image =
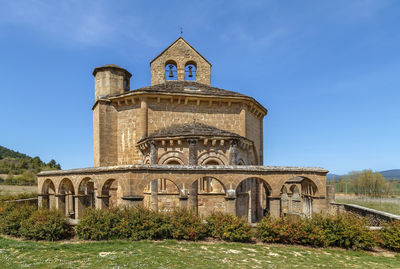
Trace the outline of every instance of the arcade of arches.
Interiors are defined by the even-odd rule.
[[[150,62],[151,85],[130,90],[132,74],[128,70],[113,64],[101,66],[94,69],[93,140],[93,168],[56,171],[43,171],[38,176],[39,206],[60,209],[69,218],[80,219],[85,208],[106,208],[141,205],[159,211],[169,211],[177,207],[190,208],[199,215],[205,216],[215,211],[222,211],[242,217],[251,222],[257,222],[268,213],[272,216],[289,215],[311,216],[314,212],[323,212],[327,210],[326,189],[326,170],[320,168],[264,166],[263,121],[269,111],[254,98],[241,93],[211,86],[211,63],[185,40],[181,36]]]
[[[178,207],[191,209],[201,216],[206,216],[212,212],[217,211],[230,213],[244,218],[251,222],[257,222],[267,214],[275,217],[290,214],[302,216],[311,216],[314,212],[324,212],[327,208],[325,179],[327,170],[316,168],[271,167],[261,166],[223,166],[219,165],[205,166],[193,166],[177,165],[173,163],[168,165],[150,165],[77,169],[72,172],[66,171],[47,171],[39,174],[40,206],[44,207],[61,209],[67,217],[79,219],[82,215],[84,209],[89,207],[102,209],[120,206],[135,206],[140,205],[158,211],[168,211]]]

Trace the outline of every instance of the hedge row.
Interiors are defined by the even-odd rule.
[[[52,241],[70,238],[73,234],[73,230],[70,225],[65,222],[63,214],[59,211],[55,210],[37,210],[36,206],[24,205],[16,205],[9,203],[2,203],[0,206],[0,233],[17,237],[22,237],[27,239]]]
[[[389,223],[380,231],[368,231],[366,220],[353,215],[327,216],[318,215],[312,218],[294,219],[283,218],[273,219],[265,216],[255,230],[243,219],[225,213],[214,213],[203,220],[190,211],[179,209],[168,213],[156,212],[143,208],[126,208],[107,210],[101,210],[91,209],[87,210],[75,229],[65,222],[64,217],[60,211],[52,210],[37,210],[31,206],[18,206],[0,203],[0,233],[13,236],[36,240],[47,240],[51,241],[65,239],[77,235],[80,239],[95,240],[123,239],[128,240],[160,240],[164,239],[193,240],[201,240],[207,237],[211,237],[219,240],[239,242],[249,242],[255,239],[268,243],[299,244],[317,247],[325,247],[332,246],[350,249],[360,249],[369,250],[376,246],[380,246],[396,251],[400,251],[400,221]]]
[[[241,242],[249,242],[252,237],[251,226],[241,218],[236,217],[220,213],[215,213],[211,215],[203,221],[191,211],[178,209],[168,213],[155,212],[144,208],[122,208],[124,209],[102,210],[87,210],[82,218],[76,227],[76,233],[79,238],[87,240],[98,240],[117,239],[140,240],[146,239],[151,240],[157,239],[200,240],[208,237],[212,237],[223,240]]]

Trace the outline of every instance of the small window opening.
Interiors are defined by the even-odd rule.
[[[123,87],[125,91],[129,91],[129,80],[125,79],[123,82]]]

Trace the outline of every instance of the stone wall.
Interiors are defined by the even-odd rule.
[[[93,109],[93,133],[94,167],[115,165],[118,164],[118,138],[120,135],[118,132],[118,117],[116,108],[109,102],[105,101],[98,101]]]
[[[210,85],[211,77],[211,64],[207,61],[182,38],[180,38],[175,42],[152,61],[150,65],[151,67],[151,85],[161,84],[165,82],[165,68],[167,64],[172,64],[176,65],[177,69],[177,80],[181,81],[185,80],[185,66],[188,64],[194,64],[196,67],[196,82],[205,84]]]
[[[241,192],[239,188],[240,183],[248,179],[256,179],[269,189],[265,202],[263,196],[257,195],[258,190],[252,190],[254,184],[244,191],[247,192],[252,191],[250,203],[257,203],[251,206],[251,220],[258,220],[260,216],[260,207],[267,208],[273,218],[281,215],[281,190],[287,181],[295,177],[301,177],[315,184],[315,193],[308,196],[312,201],[311,213],[327,212],[326,195],[326,170],[318,168],[276,167],[254,166],[210,166],[160,165],[129,165],[127,166],[102,167],[62,171],[48,171],[40,173],[38,177],[39,205],[44,204],[42,200],[52,194],[45,186],[52,186],[55,191],[55,202],[53,206],[62,209],[70,214],[75,214],[75,218],[79,218],[83,212],[85,206],[81,199],[85,194],[84,182],[90,181],[94,183],[94,188],[96,195],[96,208],[106,208],[111,204],[132,206],[146,204],[146,198],[150,184],[154,179],[169,179],[178,190],[174,195],[179,196],[179,206],[187,208],[195,205],[199,213],[205,215],[215,210],[224,210],[228,213],[236,214],[236,201]],[[221,184],[224,194],[218,193],[203,193],[197,187],[200,179],[213,177]],[[174,197],[170,196],[164,199],[161,192],[160,199],[155,195],[158,206],[176,204],[178,200]],[[118,182],[117,191],[115,195],[115,182]],[[194,185],[196,192],[191,191]],[[149,200],[153,199],[152,191]]]
[[[208,102],[200,102],[199,106],[195,101],[189,101],[187,105],[174,103],[172,104],[166,100],[159,103],[155,100],[150,100],[148,105],[149,109],[148,116],[148,132],[151,133],[161,128],[165,128],[174,124],[179,124],[190,123],[195,121],[209,125],[223,130],[240,134],[245,127],[245,122],[241,121],[239,116],[241,108],[241,104],[232,104],[231,106],[214,104],[210,107]]]

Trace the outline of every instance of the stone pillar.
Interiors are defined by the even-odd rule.
[[[182,196],[180,197],[179,198],[179,204],[180,208],[185,209],[189,208],[188,207],[188,197],[186,196]]]
[[[158,211],[158,179],[151,181],[150,185],[151,193],[150,201],[151,209],[154,211]]]
[[[54,193],[50,194],[48,194],[48,204],[49,202],[48,207],[50,209],[56,209],[56,198]]]
[[[60,210],[64,213],[62,214],[66,214],[65,205],[65,194],[55,194],[55,200],[56,204],[55,202],[56,208],[58,210]]]
[[[192,211],[193,209],[193,213],[194,211],[197,216],[198,212],[198,180],[197,180],[190,186],[189,193],[189,204]]]
[[[280,197],[269,197],[270,203],[270,216],[273,218],[279,218],[280,216]]]
[[[75,214],[75,219],[80,219],[83,215],[85,208],[85,201],[86,195],[85,195],[79,194],[81,195],[75,195],[73,196],[75,200],[75,210],[74,208]]]
[[[184,81],[185,79],[185,66],[183,66],[180,64],[178,64],[177,69],[177,80],[180,81]],[[196,71],[196,76],[197,74],[197,73]],[[197,69],[195,70],[197,71]]]
[[[331,202],[335,202],[335,186],[333,185],[327,185],[326,188],[326,195],[327,209],[329,209],[330,205]]]
[[[230,214],[234,216],[236,216],[236,192],[235,190],[231,188],[232,189],[228,189],[226,193],[227,193],[226,198],[225,196],[226,209],[226,213]]]
[[[44,196],[48,196],[45,194],[38,194],[38,208],[40,209],[44,208],[44,200],[45,200]]]
[[[107,201],[109,198],[109,196],[107,195],[102,195],[100,196],[96,196],[96,200],[95,205],[96,209],[104,209],[108,208],[107,203],[108,205]]]
[[[140,103],[139,120],[139,127],[137,131],[138,139],[140,139],[148,135],[148,108],[147,99],[145,98],[141,98]]]
[[[226,207],[226,213],[230,214],[234,216],[236,216],[236,197],[225,197]]]
[[[197,165],[197,150],[196,146],[197,140],[195,139],[188,139],[189,149],[189,165]]]
[[[237,145],[238,147],[238,141],[239,140],[235,139],[231,141],[229,155],[229,164],[232,165],[237,165],[237,160],[238,150]]]
[[[157,156],[158,154],[156,146],[156,142],[153,140],[152,140],[149,142],[150,146],[150,156],[151,164],[157,164],[158,162],[158,156]]]

